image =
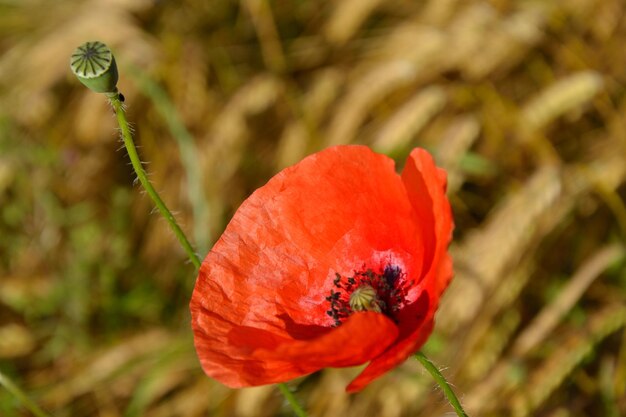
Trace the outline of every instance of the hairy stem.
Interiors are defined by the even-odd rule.
[[[182,246],[190,260],[196,269],[200,268],[201,262],[184,233],[176,221],[174,217],[150,182],[139,158],[126,117],[124,107],[117,94],[109,98],[115,111],[125,147],[131,160],[132,165],[141,184],[144,188],[157,207],[160,213],[166,220]]]
[[[456,412],[459,417],[469,417],[463,409],[458,399],[446,379],[437,368],[422,352],[415,353],[415,358],[422,364],[435,380],[442,389],[446,397]]]

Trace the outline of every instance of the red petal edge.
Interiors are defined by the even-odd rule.
[[[428,262],[429,252],[431,261],[419,285],[429,297],[428,310],[421,324],[407,335],[402,334],[400,340],[384,353],[371,361],[368,365],[345,389],[349,392],[358,392],[372,381],[398,365],[419,349],[425,343],[433,328],[434,316],[441,294],[449,283],[453,275],[452,262],[447,250],[452,237],[453,221],[449,202],[445,194],[446,186],[446,172],[436,167],[431,155],[423,149],[413,149],[402,173],[402,179],[405,185],[409,199],[424,224],[432,224],[433,233],[425,243],[426,249],[425,262]]]

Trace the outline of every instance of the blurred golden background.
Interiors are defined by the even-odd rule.
[[[154,183],[203,257],[244,198],[279,170],[331,144],[362,143],[402,161],[411,147],[427,147],[449,174],[449,192],[456,220],[453,252],[457,275],[442,302],[435,332],[424,349],[445,373],[471,416],[626,416],[626,264],[624,259],[626,174],[626,4],[621,0],[349,0],[333,1],[277,0],[203,1],[115,0],[0,0],[0,369],[54,416],[286,416],[292,414],[275,386],[232,391],[204,376],[194,353],[187,308],[196,275],[166,224],[136,184],[105,97],[86,90],[69,72],[69,56],[80,43],[98,39],[113,48],[120,70],[120,90],[124,93],[139,150]],[[343,392],[356,369],[327,370],[291,383],[311,416],[444,416],[452,410],[417,361],[410,360],[355,396]],[[0,387],[0,416],[29,416],[7,391]]]

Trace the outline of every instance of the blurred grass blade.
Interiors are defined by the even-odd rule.
[[[0,370],[0,385],[4,386],[21,404],[37,417],[51,417],[51,415],[46,413],[40,408],[14,383]]]
[[[145,73],[137,67],[131,65],[126,68],[139,89],[144,94],[153,102],[155,107],[166,123],[173,137],[176,141],[180,149],[181,159],[187,178],[187,194],[192,207],[193,215],[193,221],[194,239],[197,251],[202,255],[206,254],[209,245],[212,240],[208,223],[209,216],[207,200],[204,192],[198,155],[198,151],[193,138],[181,120],[175,107],[165,91]]]

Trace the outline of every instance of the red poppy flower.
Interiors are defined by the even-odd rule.
[[[432,330],[434,313],[441,295],[452,277],[452,264],[447,251],[453,225],[449,203],[445,195],[446,173],[435,166],[431,156],[421,148],[412,151],[401,175],[397,174],[392,160],[363,146],[339,146],[324,150],[279,173],[244,202],[202,264],[190,304],[195,345],[203,369],[211,377],[231,387],[243,387],[282,382],[328,367],[355,366],[369,361],[369,365],[348,386],[347,391],[358,391],[371,381],[399,364],[422,346]]]

